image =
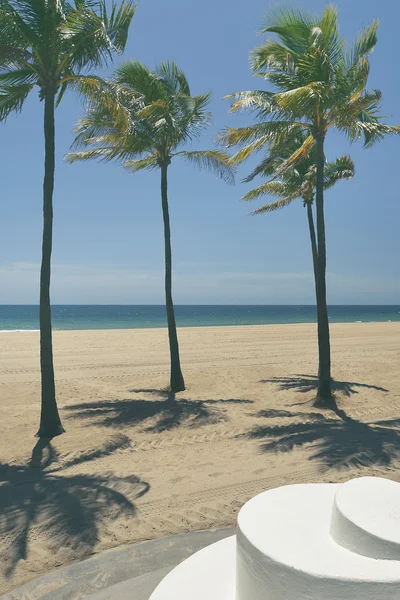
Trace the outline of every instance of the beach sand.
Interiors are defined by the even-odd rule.
[[[38,427],[40,400],[38,333],[0,333],[0,402],[1,418],[0,457],[0,592],[4,592],[57,567],[109,548],[176,533],[234,525],[238,509],[252,496],[270,487],[299,482],[336,482],[363,475],[378,475],[400,480],[400,323],[356,324],[331,325],[333,370],[340,415],[313,408],[317,362],[316,326],[307,324],[236,327],[187,328],[179,331],[182,362],[187,389],[170,404],[163,390],[168,383],[168,350],[166,330],[70,331],[53,333],[58,402],[66,433],[44,447],[33,437]]]

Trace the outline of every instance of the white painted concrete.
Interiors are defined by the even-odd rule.
[[[330,535],[332,510],[336,493],[340,486],[331,484],[314,484],[282,487],[256,496],[243,507],[238,516],[237,591],[235,600],[342,600],[348,598],[354,600],[400,600],[400,562],[392,560],[377,560],[354,553],[335,542]]]
[[[236,536],[231,536],[213,544],[194,554],[170,572],[162,581],[151,596],[149,600],[235,600],[235,572]]]
[[[357,553],[374,558],[389,559],[400,561],[400,484],[390,480],[371,477],[364,477],[347,482],[338,488],[335,498],[331,529],[331,535],[336,542]]]
[[[393,553],[398,545],[390,523],[396,523],[396,511],[400,508],[396,499],[400,484],[389,485],[383,480],[358,479],[342,488],[345,492],[338,494],[342,486],[331,484],[318,484],[286,486],[260,494],[248,502],[239,513],[236,554],[233,538],[228,538],[198,552],[173,570],[161,583],[153,594],[150,600],[395,600],[400,600],[400,560],[370,557],[350,550],[331,536],[331,528],[338,532],[343,531],[343,514],[346,519],[375,540],[382,540]],[[331,524],[336,499],[340,509],[339,526]],[[355,545],[365,549],[357,534]],[[383,510],[386,517],[376,516],[375,510]],[[389,495],[392,500],[385,502],[379,498]]]

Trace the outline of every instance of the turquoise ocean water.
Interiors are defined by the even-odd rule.
[[[311,323],[316,321],[316,306],[232,305],[178,305],[175,307],[177,324],[182,327],[247,325],[295,323]],[[54,305],[52,309],[53,327],[57,330],[117,329],[166,327],[165,307],[158,305]],[[329,308],[330,322],[377,322],[400,321],[400,306],[370,306],[334,305]],[[39,306],[17,305],[0,305],[0,331],[37,330],[39,326]]]

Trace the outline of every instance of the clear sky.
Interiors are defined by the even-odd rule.
[[[83,103],[71,94],[66,96],[57,112],[57,169],[56,173],[52,303],[163,304],[163,235],[158,172],[129,175],[116,164],[91,163],[70,165],[62,162],[72,140],[75,120],[83,113]],[[306,215],[300,201],[275,214],[251,217],[246,214],[258,205],[238,201],[250,186],[239,183],[252,166],[245,164],[239,173],[236,187],[228,186],[214,176],[177,161],[170,168],[169,192],[173,240],[175,302],[182,304],[314,304],[314,291]],[[230,92],[258,88],[263,83],[249,73],[248,52],[263,40],[257,34],[271,5],[263,0],[240,1],[236,0],[141,0],[131,26],[130,36],[124,57],[117,57],[114,64],[133,56],[151,67],[164,59],[174,59],[187,75],[194,94],[212,90],[213,123],[208,132],[194,147],[211,148],[218,131],[227,125],[238,126],[248,122],[247,118],[228,114],[228,103],[221,98]],[[400,138],[390,138],[368,151],[359,142],[349,149],[356,164],[356,179],[338,184],[326,197],[329,302],[333,304],[396,304],[400,302],[400,204],[399,200]],[[34,92],[21,113],[0,126],[1,203],[0,236],[0,303],[37,303],[41,237],[43,154],[43,108]],[[338,0],[341,33],[351,41],[359,29],[376,17],[380,18],[379,41],[371,60],[370,87],[383,91],[383,114],[390,115],[389,123],[400,123],[400,82],[396,55],[400,2],[363,0]],[[328,142],[328,159],[349,151],[347,141],[333,133]],[[292,4],[321,12],[326,3],[319,0],[298,0]]]

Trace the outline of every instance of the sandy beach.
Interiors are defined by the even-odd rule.
[[[294,482],[343,481],[358,475],[373,474],[400,480],[400,323],[357,323],[331,325],[333,367],[339,414],[313,408],[317,359],[316,326],[307,324],[228,327],[185,328],[179,331],[182,360],[187,389],[172,401],[164,390],[168,382],[168,350],[166,330],[55,331],[54,346],[58,401],[66,433],[44,446],[33,437],[38,427],[40,403],[39,340],[37,332],[0,333],[0,405],[2,420],[0,447],[0,592],[4,592],[47,571],[105,549],[185,531],[233,526],[239,508],[248,498],[265,489]]]

